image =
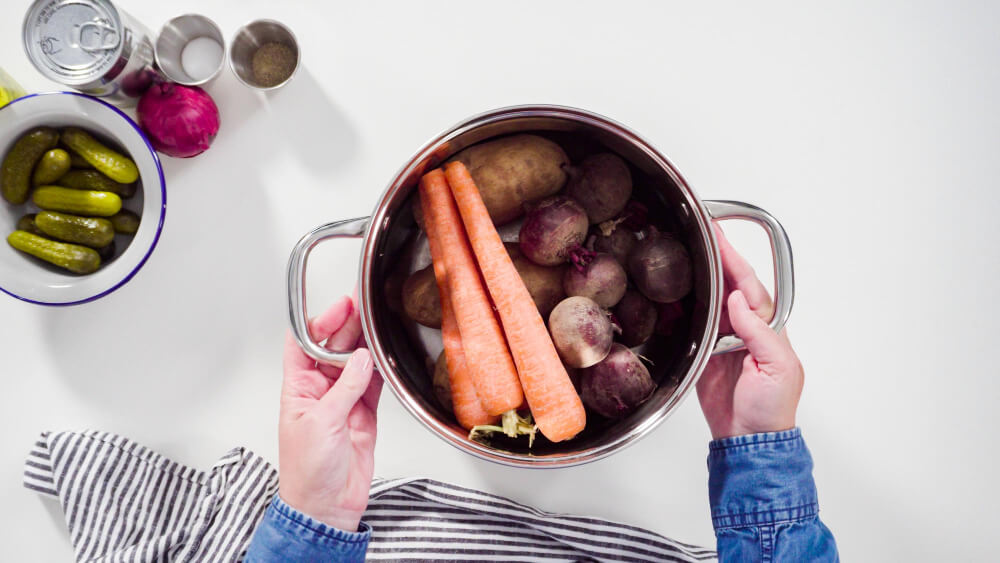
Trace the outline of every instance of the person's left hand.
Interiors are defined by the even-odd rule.
[[[348,532],[357,531],[362,514],[367,507],[370,485],[374,470],[374,450],[376,435],[376,411],[382,385],[381,376],[374,376],[371,356],[366,348],[358,347],[342,370],[315,361],[305,355],[289,331],[286,337],[284,360],[284,375],[279,422],[279,495],[291,507],[323,523]],[[351,298],[344,297],[310,323],[311,338],[332,350],[347,350],[364,345],[358,312]]]

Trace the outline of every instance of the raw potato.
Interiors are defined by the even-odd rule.
[[[451,395],[450,379],[448,374],[446,360],[443,350],[437,360],[435,366],[432,383],[434,395],[440,404],[449,412],[453,412],[453,407]]]
[[[546,318],[555,306],[566,297],[562,282],[566,266],[541,266],[534,263],[524,257],[516,243],[506,243],[505,247],[511,257],[512,261],[541,315]]]
[[[432,265],[411,274],[403,284],[402,293],[403,308],[406,315],[412,320],[420,324],[433,328],[441,328],[441,309],[439,292],[436,282]]]
[[[570,164],[567,156],[559,145],[547,139],[535,135],[520,134],[481,143],[465,149],[450,159],[462,162],[468,169],[480,192],[494,224],[501,225],[522,215],[525,203],[539,200],[557,193],[566,184],[567,176],[562,167]]]

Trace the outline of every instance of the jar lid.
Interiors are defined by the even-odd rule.
[[[37,69],[49,78],[68,85],[84,84],[101,77],[114,62],[122,49],[124,33],[117,9],[107,0],[36,0],[28,11],[24,22],[23,37],[26,53]]]

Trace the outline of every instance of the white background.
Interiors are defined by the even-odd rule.
[[[217,20],[227,37],[251,18],[272,17],[287,23],[299,36],[304,64],[289,87],[266,97],[242,87],[228,70],[209,89],[221,109],[223,126],[213,148],[193,160],[163,159],[168,183],[168,215],[159,247],[136,278],[108,298],[75,308],[51,309],[0,298],[0,355],[4,389],[0,396],[0,542],[5,560],[67,561],[72,555],[59,510],[20,486],[21,463],[38,431],[88,428],[118,431],[184,463],[206,468],[233,445],[245,445],[275,461],[281,342],[286,325],[284,270],[288,251],[301,234],[323,222],[368,214],[398,166],[431,136],[472,114],[499,106],[534,102],[567,104],[595,111],[632,126],[672,159],[701,197],[749,201],[771,211],[786,226],[795,250],[797,291],[790,332],[808,374],[798,418],[814,456],[823,520],[832,528],[845,561],[987,560],[996,529],[996,411],[1000,387],[993,334],[997,315],[1000,116],[998,5],[979,2],[843,2],[818,8],[799,3],[363,2],[176,1],[122,0],[121,5],[154,30],[174,15],[196,10]],[[514,471],[454,451],[416,423],[387,391],[382,402],[376,472],[381,476],[423,475],[497,492],[547,510],[590,514],[638,524],[686,542],[713,544],[706,487],[707,429],[693,398],[651,436],[609,459],[583,467],[551,471]],[[310,272],[310,305],[314,311],[353,288],[359,242],[319,249]],[[20,44],[21,18],[27,1],[5,0],[0,26],[0,64],[32,91],[54,89],[28,64]],[[728,229],[762,273],[771,267],[763,233],[751,227]]]

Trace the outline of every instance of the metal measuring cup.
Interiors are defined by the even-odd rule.
[[[223,67],[226,57],[226,42],[219,28],[210,18],[197,14],[185,14],[172,19],[165,24],[160,32],[155,45],[156,60],[161,72],[170,80],[183,85],[205,85],[215,79]],[[192,41],[212,41],[219,46],[218,60],[213,62],[204,60],[193,60],[199,58],[199,54],[189,52],[185,55],[186,49],[193,48]],[[190,74],[194,64],[203,65],[207,68],[207,72]],[[185,62],[190,63],[186,69]]]
[[[280,88],[289,82],[294,76],[298,68],[301,57],[296,37],[288,27],[278,21],[266,19],[252,21],[240,28],[234,36],[229,53],[229,60],[231,68],[239,80],[249,87],[261,90],[274,90]],[[294,55],[294,63],[288,76],[279,83],[268,85],[260,83],[255,76],[253,65],[253,59],[259,48],[270,43],[277,43],[288,47]]]

